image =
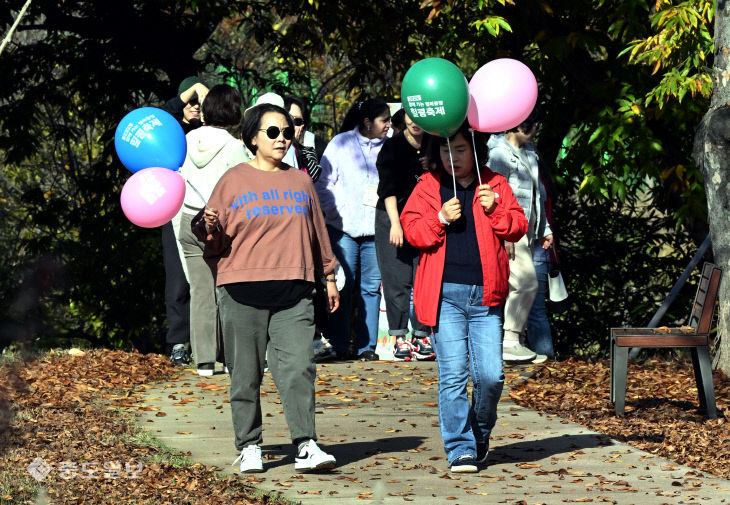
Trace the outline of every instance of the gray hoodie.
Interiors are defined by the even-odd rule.
[[[187,184],[183,210],[186,214],[196,214],[204,207],[220,177],[231,167],[250,160],[243,143],[228,133],[225,129],[208,126],[203,126],[190,132],[186,135],[187,143],[187,154],[183,165],[180,170],[181,175],[193,185],[206,201],[204,203],[201,197]]]

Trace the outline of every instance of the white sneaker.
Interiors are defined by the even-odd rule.
[[[536,356],[532,361],[533,364],[537,364],[544,363],[546,360],[547,362],[547,355],[537,354],[536,355]]]
[[[263,466],[262,455],[260,447],[254,443],[243,448],[240,454],[232,464],[235,465],[240,459],[240,472],[247,473],[254,473],[263,472]]]
[[[295,459],[295,470],[298,472],[309,472],[334,468],[336,464],[336,460],[334,456],[326,453],[319,448],[315,441],[310,439],[300,450]]]
[[[511,362],[531,362],[537,357],[536,353],[523,346],[518,341],[506,340],[503,343],[503,360]]]
[[[458,473],[474,473],[478,472],[478,468],[476,459],[472,456],[467,454],[459,457],[452,463],[450,468],[451,472]]]
[[[214,363],[199,363],[197,366],[197,372],[199,376],[205,376],[205,377],[214,375],[215,365]]]

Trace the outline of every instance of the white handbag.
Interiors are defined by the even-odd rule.
[[[556,263],[551,269],[548,276],[548,288],[550,305],[552,312],[559,313],[565,312],[569,308],[570,304],[568,300],[569,296],[560,269]],[[555,249],[553,244],[553,253],[556,259]]]

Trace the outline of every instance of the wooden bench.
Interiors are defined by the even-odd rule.
[[[704,263],[688,326],[669,328],[611,328],[610,366],[610,400],[615,403],[615,415],[624,415],[627,376],[628,354],[630,348],[666,348],[681,347],[690,348],[701,409],[705,409],[709,418],[714,420],[717,416],[709,348],[709,335],[712,325],[718,289],[723,271],[712,263]]]

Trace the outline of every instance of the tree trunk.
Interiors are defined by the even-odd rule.
[[[708,217],[714,260],[717,265],[723,268],[724,276],[719,292],[720,307],[718,321],[718,335],[720,342],[715,358],[715,363],[726,375],[730,375],[730,336],[728,332],[730,325],[730,69],[728,69],[730,36],[730,3],[726,0],[718,0],[715,15],[713,90],[710,107],[700,124],[695,136],[693,154],[696,163],[703,175],[708,208]]]

